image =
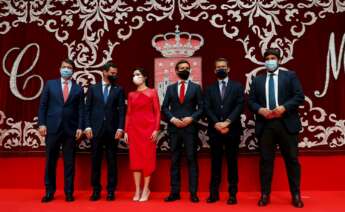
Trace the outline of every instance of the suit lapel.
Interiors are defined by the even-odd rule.
[[[115,85],[111,85],[109,93],[106,104],[110,104],[108,103],[112,101],[110,100],[113,98],[115,98],[114,95],[115,89],[116,91],[116,86]]]
[[[231,91],[232,87],[231,82],[230,84],[230,80],[229,79],[226,87],[226,89],[223,100],[224,102],[225,98],[226,100]]]
[[[102,83],[98,83],[96,88],[99,96],[101,97],[101,101],[104,105],[105,104],[104,101],[103,88]]]
[[[221,94],[219,86],[219,82],[217,80],[215,84],[214,83],[214,88],[212,89],[214,89],[217,96],[216,98],[218,101],[218,103],[221,103],[222,101]]]
[[[70,89],[68,97],[65,103],[66,104],[70,101],[75,93],[76,89],[76,83],[75,83],[71,81],[72,85],[71,84],[71,89]]]
[[[283,95],[284,91],[284,87],[286,86],[283,86],[284,81],[285,79],[285,75],[284,71],[280,70],[279,69],[278,80],[278,104],[280,104],[282,102],[281,99]]]
[[[174,95],[172,95],[176,97],[178,102],[181,103],[179,102],[178,87],[178,83],[177,81],[174,85],[173,83],[173,89]]]
[[[259,80],[258,79],[259,86],[258,84],[258,89],[261,89],[258,92],[260,93],[258,94],[262,96],[265,107],[267,107],[266,102],[266,83],[267,73],[265,73],[265,74],[258,78]]]
[[[191,81],[189,79],[187,89],[185,93],[184,103],[187,99],[187,97],[188,99],[192,91],[191,90],[193,85]]]
[[[64,104],[64,101],[62,89],[62,84],[61,79],[57,79],[59,80],[56,80],[56,86],[58,94],[59,99],[62,104]]]

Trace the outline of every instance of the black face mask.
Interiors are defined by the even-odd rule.
[[[226,69],[218,69],[216,72],[216,76],[220,79],[222,79],[226,78],[227,74]]]
[[[176,72],[178,73],[176,74],[183,80],[187,80],[188,79],[190,74],[189,69],[185,69],[181,71]]]
[[[111,84],[115,84],[116,80],[117,80],[117,76],[110,75],[109,77],[108,75],[108,79]]]

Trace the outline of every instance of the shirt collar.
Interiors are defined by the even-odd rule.
[[[61,81],[62,85],[66,80],[69,84],[71,81],[71,79],[65,80],[65,79],[61,77]]]
[[[189,79],[186,80],[178,80],[178,85],[180,85],[182,81],[184,81],[186,86],[187,83],[188,85]]]
[[[109,83],[107,84],[103,79],[102,82],[102,86],[106,86],[111,84]]]
[[[226,86],[228,83],[229,79],[227,76],[226,78],[218,80],[218,83],[221,84],[222,84],[222,81],[225,81]]]
[[[279,67],[273,72],[267,72],[268,75],[273,74],[275,76],[277,76],[279,74],[280,68]]]

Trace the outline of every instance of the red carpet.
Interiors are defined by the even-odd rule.
[[[40,203],[41,196],[44,192],[41,190],[16,190],[18,189],[6,190],[2,189],[0,192],[0,210],[4,212],[19,211],[47,211],[51,212],[56,211],[63,212],[74,211],[80,211],[84,212],[89,211],[116,211],[129,212],[133,211],[148,212],[162,211],[167,212],[174,211],[172,212],[183,211],[193,212],[228,211],[230,210],[235,211],[277,211],[282,212],[296,210],[300,211],[327,212],[345,211],[345,191],[307,191],[303,192],[303,199],[306,206],[302,209],[295,209],[290,203],[290,197],[288,192],[275,192],[273,193],[270,205],[264,208],[259,208],[256,204],[258,196],[258,192],[240,192],[238,196],[239,205],[231,206],[225,204],[227,193],[221,193],[221,201],[214,204],[208,204],[204,201],[207,197],[207,193],[200,193],[201,202],[197,204],[190,203],[188,200],[188,193],[182,193],[182,200],[172,203],[166,203],[162,200],[167,193],[152,193],[150,202],[140,203],[130,201],[133,193],[123,192],[117,193],[117,200],[113,202],[108,202],[103,199],[98,202],[92,202],[88,201],[89,192],[83,191],[78,191],[75,193],[76,201],[72,203],[65,203],[62,190],[57,192],[55,200],[51,203],[45,204]]]

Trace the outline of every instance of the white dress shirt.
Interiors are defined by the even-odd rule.
[[[181,84],[182,80],[178,80],[178,96],[180,96],[180,88],[182,84],[182,82]],[[186,94],[188,86],[189,80],[184,80],[185,88],[185,94]]]
[[[279,70],[280,72],[279,67],[274,73],[273,71],[274,88],[276,104],[276,108],[277,107],[279,106],[278,101],[278,80]],[[270,109],[269,106],[269,82],[270,74],[272,74],[268,72],[266,78],[265,88],[266,102],[266,108],[269,109]]]
[[[70,93],[72,85],[72,83],[71,79],[69,79],[67,80],[68,84],[68,93]],[[63,78],[61,78],[61,82],[62,92],[64,91],[64,82],[67,81]]]
[[[103,95],[106,87],[107,85],[108,87],[108,96],[110,93],[111,86],[108,82],[108,85],[106,82],[102,81],[102,93]]]
[[[220,94],[222,91],[222,81],[225,81],[225,85],[227,88],[229,79],[227,76],[226,78],[219,80],[218,79],[218,83]]]

